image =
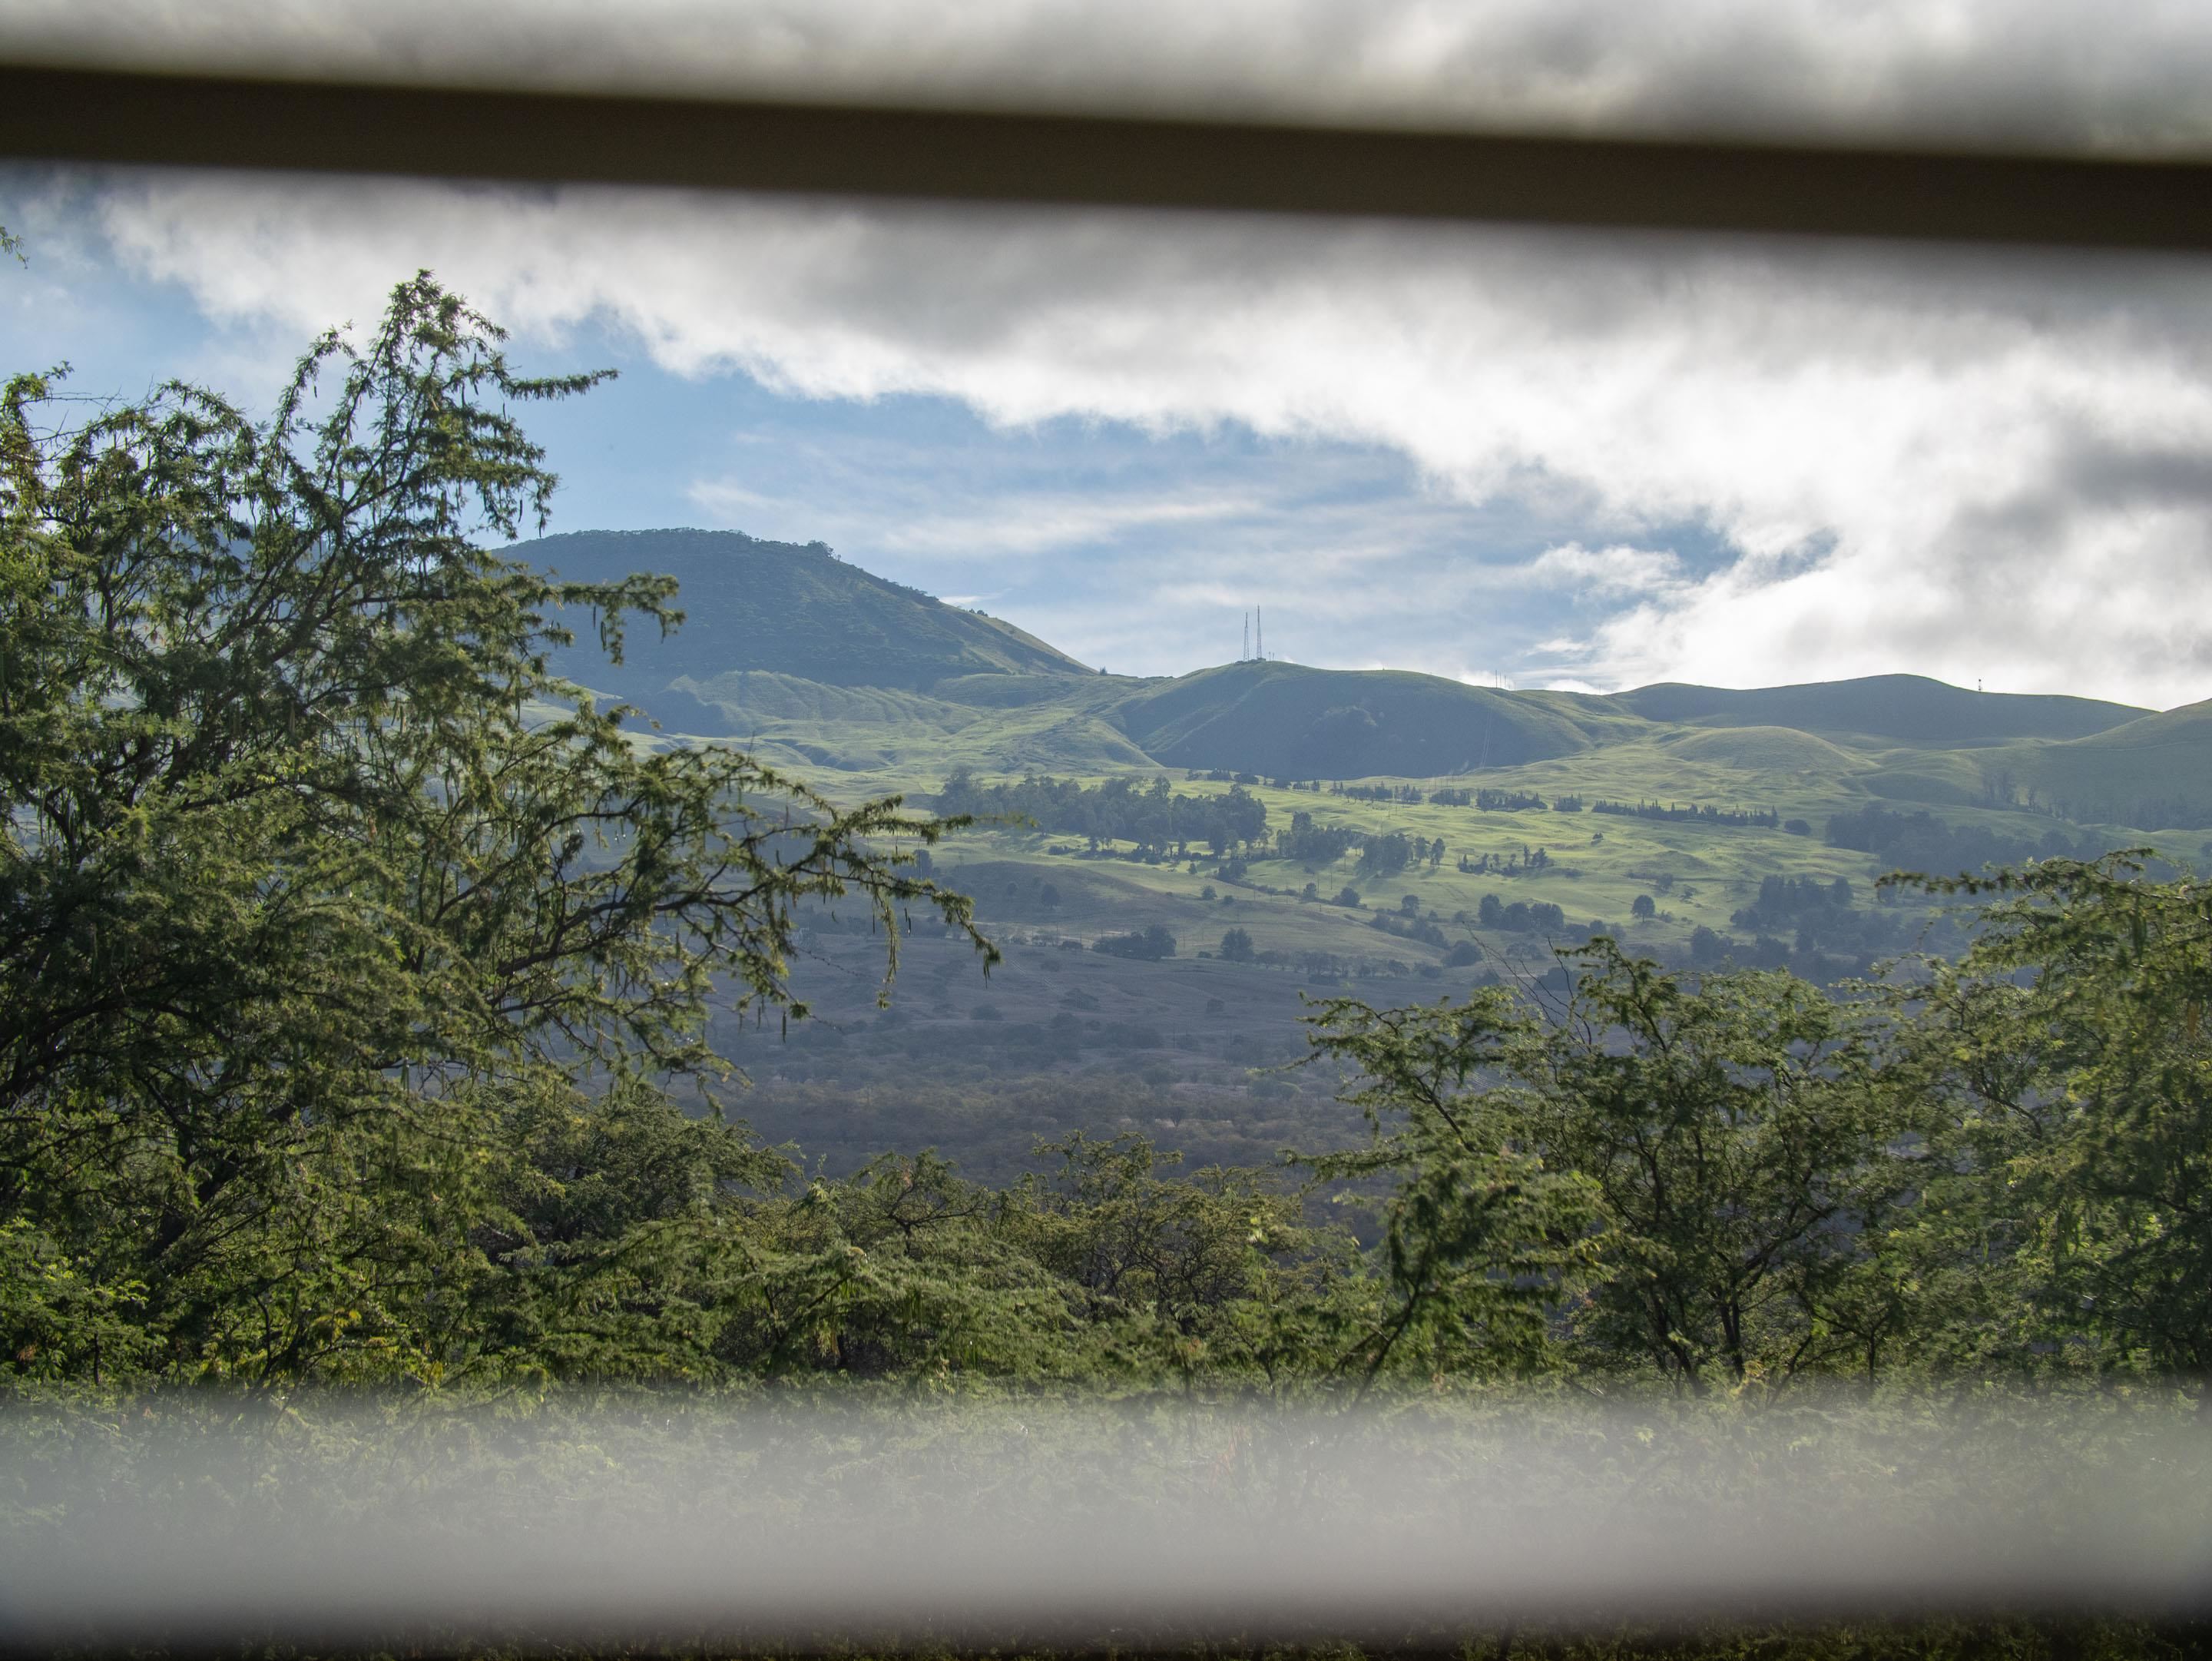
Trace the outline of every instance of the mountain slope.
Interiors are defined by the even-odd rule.
[[[1665,682],[1617,695],[1614,701],[1650,721],[1718,727],[1775,727],[1815,733],[1948,744],[1990,743],[2024,739],[2074,739],[2107,731],[2151,713],[2135,707],[2074,697],[1976,693],[1922,676],[1886,675],[1840,681],[1738,691]]]
[[[2212,825],[2212,700],[2144,717],[2087,738],[2065,742],[2008,747],[1984,758],[1984,773],[2017,788],[2033,788],[2039,800],[2075,820],[2126,824],[2151,828]]]
[[[1239,662],[1152,681],[1102,675],[1011,624],[951,606],[837,560],[824,545],[769,543],[729,532],[575,532],[522,545],[521,557],[576,579],[613,580],[642,569],[675,575],[688,622],[670,639],[635,630],[625,665],[609,665],[580,618],[584,644],[558,655],[557,666],[580,683],[637,704],[672,736],[752,743],[772,760],[890,776],[901,789],[933,782],[952,766],[1091,775],[1146,767],[1189,767],[1304,779],[1427,778],[1534,765],[1528,782],[1556,793],[1792,800],[1810,815],[1870,798],[1977,812],[2028,806],[2086,824],[2181,827],[2212,824],[2212,702],[2159,715],[2095,699],[1977,693],[1914,675],[1737,691],[1666,683],[1612,697],[1484,688],[1409,672],[1322,670],[1279,662]]]
[[[1166,765],[1237,769],[1297,778],[1352,778],[1374,775],[1437,776],[1570,755],[1644,724],[1611,709],[1603,700],[1556,694],[1502,691],[1405,672],[1319,670],[1284,663],[1247,661],[1207,669],[1140,690],[1121,701],[1114,718],[1138,746]]]
[[[512,556],[575,580],[611,581],[640,571],[675,575],[686,623],[665,641],[652,630],[633,630],[623,666],[612,667],[579,627],[580,648],[562,655],[556,666],[585,684],[638,702],[653,714],[657,697],[681,678],[702,686],[734,671],[764,671],[827,684],[923,691],[950,677],[977,675],[1060,676],[1091,674],[1085,666],[1007,624],[955,607],[840,561],[823,545],[766,542],[731,532],[669,530],[628,532],[588,532],[540,538],[510,551]]]

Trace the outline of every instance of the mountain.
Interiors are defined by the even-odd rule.
[[[1770,727],[1912,743],[1984,744],[2024,739],[2075,739],[2108,731],[2152,713],[2135,707],[2073,697],[1980,693],[1917,675],[1885,675],[1839,681],[1739,691],[1665,682],[1617,695],[1617,703],[1652,721],[1720,727]]]
[[[1405,672],[1321,670],[1279,662],[1246,661],[1194,672],[1135,692],[1119,703],[1113,719],[1139,748],[1169,766],[1247,770],[1272,776],[1337,779],[1381,774],[1430,776],[1547,759],[1589,749],[1607,728],[1629,726],[1595,700],[1565,695],[1504,691]]]
[[[701,713],[691,699],[712,707],[729,675],[754,670],[829,685],[926,691],[942,680],[963,676],[1091,676],[1088,667],[1006,623],[959,608],[841,561],[823,544],[770,543],[732,532],[666,530],[643,532],[585,532],[539,538],[511,551],[511,556],[575,581],[611,581],[639,571],[677,577],[685,624],[665,640],[650,628],[632,630],[622,667],[609,666],[581,619],[574,622],[580,645],[561,657],[556,666],[586,685],[639,703],[656,715],[691,730],[727,730],[698,727]]]
[[[839,560],[823,545],[764,542],[736,532],[579,532],[524,545],[523,557],[568,577],[608,581],[642,570],[676,576],[687,622],[668,639],[634,630],[624,666],[610,666],[578,618],[581,645],[559,655],[556,666],[578,682],[636,704],[674,734],[742,740],[773,762],[859,773],[927,788],[952,768],[1087,775],[1165,766],[1317,780],[1425,779],[1487,770],[1534,770],[1522,782],[1547,792],[1641,799],[1791,802],[1801,817],[1880,800],[1971,813],[2026,809],[2085,824],[2159,827],[2212,826],[2212,702],[2162,714],[2090,698],[1980,693],[1909,674],[1747,690],[1662,684],[1610,696],[1492,689],[1404,671],[1329,671],[1273,661],[1242,661],[1158,679],[1106,676],[1003,621],[960,609]]]

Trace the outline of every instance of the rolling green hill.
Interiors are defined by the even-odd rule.
[[[1618,695],[1619,703],[1650,721],[1712,726],[1788,727],[1805,732],[1925,743],[1974,744],[2025,739],[2072,739],[2106,731],[2150,713],[2138,708],[2085,698],[1973,692],[1917,675],[1886,675],[1842,681],[1740,691],[1664,682]]]
[[[728,532],[580,532],[525,545],[524,556],[566,575],[605,580],[646,569],[676,575],[688,621],[671,639],[636,638],[621,669],[580,648],[562,666],[580,682],[637,703],[678,741],[736,739],[777,763],[856,776],[855,788],[930,792],[955,765],[1004,776],[1030,770],[1088,777],[1167,768],[1304,779],[1425,781],[1475,773],[1492,788],[1763,807],[1819,824],[1824,815],[1884,800],[1950,816],[2025,813],[2082,824],[2163,830],[2212,826],[2212,702],[2160,714],[2087,698],[1978,693],[1909,674],[1743,691],[1665,683],[1612,696],[1491,689],[1404,672],[1328,670],[1249,660],[1153,680],[1105,676],[1005,622],[957,608],[837,560],[824,545],[767,543]]]
[[[1285,663],[1248,661],[1204,670],[1137,691],[1120,703],[1115,720],[1138,746],[1170,766],[1237,769],[1304,778],[1346,778],[1384,775],[1425,777],[1520,764],[1574,753],[1642,723],[1621,718],[1599,700],[1554,694],[1503,691],[1406,672],[1318,670]]]
[[[2038,799],[2068,818],[2130,824],[2151,828],[2212,825],[2212,700],[2134,720],[2090,737],[2062,743],[2008,747],[1988,757],[1985,765],[2016,794],[2033,789]]]

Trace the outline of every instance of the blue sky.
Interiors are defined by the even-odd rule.
[[[0,173],[0,219],[27,237],[31,267],[0,274],[0,349],[13,367],[70,361],[77,394],[131,397],[172,373],[210,383],[260,409],[316,329],[373,319],[389,283],[425,265],[511,328],[525,369],[617,367],[617,382],[533,419],[565,481],[553,529],[699,525],[832,545],[854,563],[1012,620],[1089,662],[1126,673],[1173,674],[1234,656],[1247,607],[1265,608],[1270,651],[1322,666],[1395,666],[1509,684],[1609,689],[1673,678],[1741,686],[1903,670],[2000,690],[2079,692],[2166,707],[2212,696],[2212,289],[2199,264],[1156,216],[959,211],[836,203],[191,174]]]

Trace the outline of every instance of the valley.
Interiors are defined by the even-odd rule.
[[[2039,856],[2152,847],[2164,865],[2200,867],[2212,853],[2212,709],[2156,712],[2083,698],[1978,693],[1911,676],[1749,691],[1661,684],[1611,696],[1480,688],[1425,675],[1245,660],[1164,680],[1104,676],[1013,626],[872,576],[826,550],[706,532],[573,535],[527,545],[525,557],[567,575],[604,581],[641,569],[674,575],[688,620],[665,640],[634,634],[618,671],[584,646],[567,667],[597,692],[636,707],[646,746],[740,746],[849,803],[886,794],[977,820],[928,855],[936,879],[968,895],[1006,960],[986,980],[970,947],[925,928],[908,940],[890,1008],[878,1008],[873,940],[830,907],[812,920],[792,982],[811,1015],[786,1030],[716,1033],[753,1080],[740,1110],[764,1135],[844,1171],[890,1142],[936,1144],[994,1181],[1023,1166],[1029,1141],[1084,1121],[1139,1127],[1206,1162],[1262,1163],[1281,1145],[1340,1145],[1358,1130],[1334,1098],[1340,1081],[1304,1068],[1305,999],[1345,992],[1381,1005],[1433,1000],[1505,979],[1540,995],[1564,979],[1555,954],[1601,934],[1670,965],[1774,967],[1831,984],[1912,952],[1955,956],[1972,924],[1959,907],[1877,885],[1900,867],[1944,875]],[[1097,949],[1150,928],[1169,943],[1146,957]],[[1219,809],[1234,796],[1240,833],[1224,839]]]

